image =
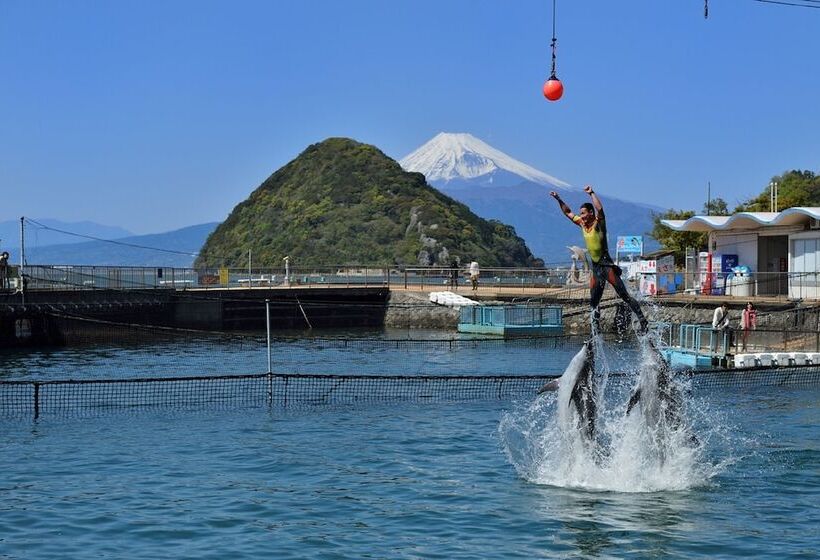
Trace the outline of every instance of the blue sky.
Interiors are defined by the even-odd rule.
[[[0,0],[0,221],[24,216],[116,224],[139,234],[221,220],[271,173],[309,145],[330,136],[345,136],[376,145],[398,160],[440,131],[468,132],[521,160],[578,187],[591,182],[600,192],[664,207],[699,209],[705,201],[707,180],[714,194],[733,204],[760,192],[772,176],[793,168],[820,171],[820,9],[791,8],[746,0],[711,0],[709,20],[703,18],[703,0],[558,1],[558,75],[566,86],[563,100],[548,104],[539,91],[549,71],[552,2],[483,0],[183,1],[160,2]]]

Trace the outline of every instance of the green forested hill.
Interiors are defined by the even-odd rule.
[[[236,206],[229,216],[208,238],[196,262],[197,266],[246,266],[248,250],[252,251],[254,266],[278,267],[286,254],[296,266],[358,264],[407,265],[448,265],[457,257],[462,263],[476,260],[483,266],[527,266],[539,263],[510,226],[480,218],[464,206],[426,184],[423,174],[405,172],[399,164],[374,147],[344,138],[332,138],[310,146],[295,159],[274,173],[253,192],[248,199]]]
[[[820,176],[808,170],[792,170],[772,178],[772,182],[778,182],[778,209],[782,210],[792,207],[820,207]],[[766,186],[759,195],[740,205],[735,211],[765,212],[770,211],[770,187]]]

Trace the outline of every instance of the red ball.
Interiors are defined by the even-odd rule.
[[[556,78],[551,78],[544,83],[543,90],[543,96],[550,101],[557,101],[562,97],[564,89],[562,82]]]

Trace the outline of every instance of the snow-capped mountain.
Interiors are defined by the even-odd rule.
[[[442,132],[404,158],[399,162],[405,170],[423,173],[430,183],[445,184],[455,181],[481,179],[484,184],[498,184],[497,176],[508,178],[510,174],[517,177],[519,182],[523,180],[542,185],[567,188],[568,184],[515,159],[467,133],[446,133]]]
[[[449,196],[465,204],[476,214],[486,219],[495,219],[513,226],[535,255],[551,263],[568,262],[570,257],[567,246],[583,244],[578,229],[566,220],[555,201],[548,195],[551,190],[558,191],[565,202],[577,211],[581,203],[589,201],[589,197],[580,189],[519,161],[469,134],[440,133],[399,162],[405,170],[423,173],[430,184]],[[604,187],[596,189],[606,209],[610,250],[614,253],[617,236],[644,235],[652,229],[652,212],[662,209],[619,199],[617,189]],[[644,247],[653,247],[652,241],[647,239]]]

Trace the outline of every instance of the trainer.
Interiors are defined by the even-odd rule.
[[[590,303],[592,311],[593,335],[598,334],[600,325],[600,314],[599,305],[606,283],[611,284],[620,298],[627,303],[640,321],[640,333],[645,334],[648,329],[647,321],[638,302],[630,295],[621,278],[621,269],[613,261],[608,250],[605,214],[602,204],[590,185],[586,185],[584,190],[591,198],[592,203],[587,202],[582,204],[578,215],[574,214],[555,191],[550,192],[551,196],[556,199],[562,211],[570,220],[581,228],[591,263],[590,289],[591,295]]]

